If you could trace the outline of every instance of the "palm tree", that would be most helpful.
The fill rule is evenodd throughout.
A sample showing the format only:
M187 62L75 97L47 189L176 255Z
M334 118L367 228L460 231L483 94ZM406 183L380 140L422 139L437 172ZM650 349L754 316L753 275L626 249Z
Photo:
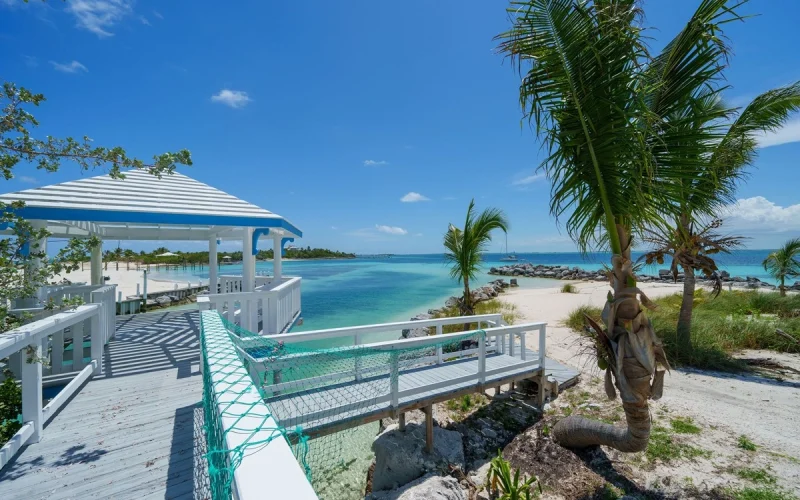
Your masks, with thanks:
M611 249L610 282L612 289L602 315L604 326L592 324L599 365L606 369L606 392L611 399L620 394L628 426L622 428L579 417L567 417L553 427L553 438L566 447L584 447L601 444L627 452L642 451L648 444L651 425L648 401L662 396L664 370L669 367L664 351L642 306L650 303L637 287L630 253L634 235L681 215L674 208L680 199L680 180L690 179L696 170L691 165L705 163L706 141L720 141L720 133L712 126L690 128L688 118L677 120L702 93L720 79L727 52L720 26L739 17L726 0L704 0L681 32L655 57L650 57L642 35L642 13L636 0L532 0L511 3L512 29L500 35L500 51L508 55L523 74L519 92L523 111L542 138L550 154L541 166L551 181L551 212L558 218L567 217L566 229L582 251L599 246ZM694 193L701 199L714 185L699 182ZM719 112L711 105L699 110L710 115ZM704 116L701 123L714 124Z
M711 277L717 267L711 255L739 246L743 238L738 236L721 236L713 231L719 227L720 221L704 222L705 217L712 216L724 205L733 202L736 185L756 157L758 133L776 130L783 126L793 112L800 110L800 81L789 86L773 89L758 96L742 110L725 106L720 94L725 88L702 88L682 104L670 110L657 108L664 100L652 104L651 111L655 113L669 112L669 129L659 137L658 151L662 173L674 171L669 177L677 199L674 209L678 214L672 225L659 225L646 231L644 240L655 245L655 250L646 256L649 263L668 254L673 257L672 270L676 277L679 266L684 275L684 292L677 325L678 347L684 352L691 352L691 325L696 271ZM690 157L686 156L684 144L695 141L691 149L696 152ZM721 283L716 282L715 293L721 291Z
M718 295L722 288L722 282L716 272L718 269L713 257L717 253L729 253L731 249L741 246L742 236L723 236L716 232L723 222L717 218L710 223L692 222L686 216L679 219L674 228L661 226L657 229L644 230L643 240L656 247L642 256L649 266L655 262L663 264L665 255L672 258L671 271L677 281L679 272L683 272L683 296L677 324L677 341L679 350L684 353L691 353L691 327L694 293L696 285L695 271L700 272L706 277L714 280L712 293Z
M509 223L505 215L501 210L493 208L486 209L477 215L475 209L474 198L469 205L463 229L458 228L451 223L444 237L444 245L446 249L445 258L451 267L450 272L451 276L459 281L464 287L463 297L459 303L461 315L473 315L474 313L470 288L470 281L475 279L480 268L481 258L491 240L491 232L498 229L507 232L509 228Z
M764 269L780 282L780 295L785 297L786 293L785 279L800 277L800 244L800 238L795 238L788 241L780 248L769 254L763 262Z

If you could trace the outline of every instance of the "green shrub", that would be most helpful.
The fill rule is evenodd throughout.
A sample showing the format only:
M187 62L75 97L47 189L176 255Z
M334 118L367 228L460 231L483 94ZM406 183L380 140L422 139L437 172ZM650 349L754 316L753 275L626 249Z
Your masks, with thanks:
M751 441L748 437L744 435L739 435L738 442L737 446L741 449L748 451L754 451L757 449L757 445Z
M740 371L746 369L746 364L732 358L730 353L741 349L768 349L783 352L800 352L800 295L794 294L783 298L776 292L744 291L724 291L716 298L700 288L695 294L692 327L692 352L683 352L678 349L677 334L677 319L682 299L681 293L654 299L657 308L647 313L659 337L663 340L668 359L676 366L684 365L702 368L729 371ZM583 306L571 312L564 325L578 332L583 332L586 324L584 313L599 322L600 308ZM799 341L795 342L776 333L776 329L780 329Z
M516 306L498 299L489 300L477 303L474 308L476 315L491 314L500 314L505 322L510 325L513 324L521 318ZM458 307L452 307L441 309L439 314L435 318L442 318L457 317L461 315ZM443 333L451 333L465 331L463 323L458 325L447 325L443 327ZM477 323L469 323L469 329L478 329ZM431 328L431 334L435 333L435 328Z
M22 399L21 388L16 382L11 372L7 369L3 374L6 378L0 385L0 447L6 443L21 427L18 417L22 411Z
M699 434L701 431L700 427L694 424L693 420L689 417L678 417L671 420L670 424L674 432L681 434Z
M564 284L561 288L561 293L570 293L574 294L579 292L576 286L570 283L566 283L568 284Z
M491 462L486 481L487 489L501 499L514 500L529 500L536 497L541 491L541 485L536 477L531 477L526 480L520 477L520 470L518 469L512 473L511 467L509 462L503 458L499 450L497 456ZM538 492L531 492L534 485L538 485Z

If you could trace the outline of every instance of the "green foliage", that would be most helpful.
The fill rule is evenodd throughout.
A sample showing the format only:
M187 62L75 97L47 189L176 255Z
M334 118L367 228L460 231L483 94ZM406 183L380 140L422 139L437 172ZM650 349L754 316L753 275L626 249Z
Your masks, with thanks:
M487 487L491 493L495 494L501 500L529 500L538 496L541 491L541 485L536 477L531 477L526 480L520 477L520 470L518 469L512 473L511 467L509 462L503 458L499 450L497 456L491 462L486 481ZM534 485L538 485L538 491L532 489Z
M750 440L746 435L740 435L738 439L737 444L738 448L748 451L756 451L758 447L755 443Z
M507 324L512 325L519 320L521 316L515 305L503 301L499 299L491 299L491 300L479 302L473 306L475 315L494 314L501 314L503 319ZM457 306L441 308L435 318L455 317L462 316L461 312ZM443 328L443 333L451 333L464 330L463 325L445 325ZM477 329L479 324L470 322L469 329ZM432 334L436 330L431 328Z
M475 208L474 198L469 204L463 229L450 224L443 240L446 251L444 257L450 268L450 275L464 286L464 294L460 304L462 315L472 315L474 311L469 286L470 280L476 279L481 264L482 256L491 240L491 232L498 229L507 232L509 228L509 223L505 215L500 209L488 208L477 214Z
M579 292L576 286L572 284L568 283L564 284L561 288L561 293L570 293L574 294Z
M655 331L663 341L668 356L673 364L728 371L739 371L746 368L744 364L732 358L730 353L744 349L766 349L794 353L800 352L800 345L774 333L776 329L781 329L800 341L800 295L794 294L784 297L777 293L756 291L724 291L715 299L706 291L700 289L695 292L694 304L695 310L692 325L693 350L687 353L678 347L676 323L683 297L679 294L658 298L653 301L658 308L648 312L648 317L652 320ZM577 332L584 332L586 324L585 315L600 323L601 309L589 306L583 306L570 312L565 322L566 326Z
M12 374L9 370L5 370L3 374L6 379L0 385L0 447L4 444L21 428L21 424L18 419L22 411L22 395L20 386L16 382Z
M800 276L800 238L796 238L788 241L779 249L769 254L767 258L762 263L765 270L771 274L774 278L780 282L780 290L782 295L785 295L785 280L789 278L795 278Z
M694 425L693 419L689 417L678 417L671 420L670 423L673 431L680 434L699 434L701 430L695 423Z
M747 488L731 492L735 500L797 500L796 496L785 491L780 491L770 487L764 487L760 488Z
M123 169L143 169L157 176L173 173L178 165L192 165L190 152L184 149L173 154L169 152L154 156L152 163L128 156L124 149L120 147L107 148L93 145L88 137L77 139L70 137L60 139L48 136L45 140L32 138L30 130L40 124L24 107L29 106L38 107L45 99L44 95L34 93L11 82L5 82L0 93L0 106L4 110L0 122L0 173L7 179L14 178L13 169L19 162L27 162L35 164L37 168L50 172L57 171L63 161L72 161L84 170L97 167L108 167L109 174L113 177L124 177Z
M776 477L764 469L742 468L735 471L736 475L753 483L766 484L776 484Z
M666 428L659 426L654 426L651 431L649 443L645 454L649 461L653 462L658 461L667 463L679 459L693 459L699 457L710 457L710 452L681 442L675 439Z

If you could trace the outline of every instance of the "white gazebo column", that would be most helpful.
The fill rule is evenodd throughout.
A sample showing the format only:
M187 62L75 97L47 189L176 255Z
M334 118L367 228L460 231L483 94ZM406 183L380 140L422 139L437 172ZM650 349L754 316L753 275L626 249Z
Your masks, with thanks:
M212 235L209 239L209 294L218 294L218 289L217 285L218 281L217 272L218 274L217 249L217 237Z
M255 284L255 257L253 254L253 242L252 238L253 234L253 228L244 228L243 233L243 274L242 291L247 292L253 292Z
M91 278L91 285L103 285L102 253L102 240L99 240L99 242L96 246L91 248L91 270L90 274Z
M281 236L273 238L273 254L274 280L276 283L276 287L279 283L282 277L282 253Z

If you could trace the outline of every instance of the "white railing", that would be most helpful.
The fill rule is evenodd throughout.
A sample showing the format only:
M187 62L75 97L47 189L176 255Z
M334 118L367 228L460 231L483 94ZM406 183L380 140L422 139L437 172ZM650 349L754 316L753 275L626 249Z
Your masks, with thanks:
M251 346L259 346L266 339L287 344L320 340L345 339L345 345L359 346L354 352L352 368L344 371L263 386L266 396L295 391L303 387L313 387L350 380L358 381L366 377L388 372L392 382L389 392L374 402L389 401L394 409L400 399L435 389L431 386L399 392L398 376L401 369L397 356L391 356L390 366L373 366L362 369L359 357L367 348L381 352L423 347L427 345L436 346L433 353L403 362L402 370L424 365L441 364L475 356L478 360L476 372L458 379L445 381L440 384L449 385L472 381L480 385L486 383L486 378L522 368L545 369L546 323L540 322L509 326L505 325L499 313L473 316L390 323L304 332L300 333L264 336L259 338L242 338L238 340L243 355L262 380L270 378L262 376L265 369L278 370L298 363L298 357L307 357L312 364L315 353L296 354L284 360L280 359L254 358L246 351ZM444 353L441 346L444 325L462 325L466 323L477 323L479 329L485 324L485 342L478 342L477 346ZM398 331L402 329L423 327L435 328L436 334L422 337L367 343L362 343L363 336L369 334ZM492 354L506 355L520 359L519 363L491 370L486 369L486 356ZM538 352L532 357L527 340L529 332L538 334ZM462 335L469 332L457 332L452 335ZM290 426L297 422L292 421L284 424Z
M103 312L106 304L87 304L28 324L0 336L0 359L9 358L9 364L17 361L22 387L22 427L0 450L0 468L6 464L23 445L39 442L44 425L83 383L93 375L102 373L102 361L104 342L110 336ZM46 406L42 407L42 390L43 364L48 365L52 370L77 371L75 377ZM85 361L84 339L87 335L90 339L89 360ZM71 358L67 363L66 356Z
M243 279L241 275L222 275L218 277L219 289L219 293L225 294L226 293L235 293L243 291ZM270 285L274 280L273 276L255 276L255 287L257 288L266 285ZM210 292L214 292L212 289Z
M263 285L253 292L236 292L199 296L197 304L200 310L216 310L228 321L234 323L247 330L255 333L276 334L287 331L299 317L301 310L301 277L284 278L281 284L273 288L269 288L270 285Z
M251 443L263 443L245 449L245 453L235 470L231 486L233 499L245 500L265 498L265 483L269 488L269 498L291 498L297 500L311 500L317 497L295 457L286 439L273 433L279 426L271 416L271 412L253 384L232 340L220 319L220 315L213 311L201 312L201 366L204 372L205 391L211 391L216 405L216 413L207 424L212 428L217 428L225 438L227 449L233 450ZM231 455L229 461L236 460Z

